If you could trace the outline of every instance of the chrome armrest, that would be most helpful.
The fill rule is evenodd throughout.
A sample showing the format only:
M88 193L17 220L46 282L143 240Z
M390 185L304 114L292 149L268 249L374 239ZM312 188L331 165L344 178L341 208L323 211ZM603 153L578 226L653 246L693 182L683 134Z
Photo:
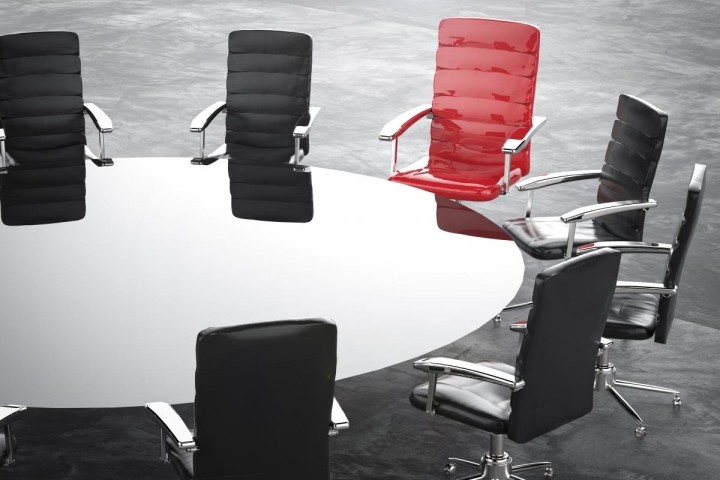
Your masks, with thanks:
M430 374L446 374L471 378L485 381L507 387L516 390L523 388L525 384L523 380L517 382L514 375L486 366L460 360L441 357L436 357L432 358L425 358L415 361L413 367Z
M527 191L527 202L525 216L527 218L531 216L533 198L534 190L550 186L574 181L599 178L601 174L601 170L579 170L573 171L558 172L540 176L533 177L517 182L515 186L520 191Z
M6 136L5 138L4 124L2 123L2 119L0 119L0 174L4 174L7 173L7 166L5 146L5 142Z
M330 424L329 435L337 435L341 430L345 430L349 428L349 421L347 417L336 398L334 398L333 401Z
M195 133L198 132L203 132L214 119L217 115L226 109L226 102L218 101L208 106L193 119L190 126L190 131Z
M599 178L601 174L601 170L579 170L573 171L558 172L540 176L533 177L517 182L515 186L520 191L526 191L538 189L558 184L587 179Z
M398 138L408 129L421 118L431 113L432 109L431 104L423 104L406 111L384 125L379 135L379 141L391 141L391 173L394 173L397 169Z
M306 115L305 115L300 119L293 132L294 142L294 154L292 160L296 166L300 163L303 157L300 147L300 140L308 136L315 119L320 110L320 107L310 107ZM305 123L304 125L299 125L300 122ZM307 119L306 123L303 120Z
M5 459L4 465L9 465L15 462L14 453L15 447L12 442L14 442L12 432L11 423L16 420L21 413L27 409L25 406L19 405L6 405L4 406L0 406L0 427L3 428L5 439L7 455Z
M574 239L576 227L576 223L587 220L603 216L624 212L638 210L646 210L657 206L657 201L650 199L646 202L632 200L602 203L575 209L560 216L561 221L565 223L569 223L568 236L566 246L565 258L568 259L572 257L573 251Z
M615 293L628 294L656 294L670 296L677 294L677 287L669 288L660 283L642 282L618 281L616 284Z
M191 122L190 131L194 133L199 133L199 156L192 159L191 163L195 165L208 165L216 161L220 156L213 158L212 155L207 157L204 155L205 143L205 130L218 114L226 110L226 102L218 101L208 106L195 117Z
M511 156L523 150L529 144L532 137L546 122L546 117L533 116L531 127L523 127L513 132L510 137L505 142L502 148L504 155L504 173L502 194L506 194L510 186L510 176Z
M596 204L575 209L560 216L561 220L565 223L574 223L608 215L637 210L646 210L657 206L657 201L650 199L646 202L642 202L635 200L629 200Z
M112 159L106 157L105 148L105 143L104 134L112 132L113 130L112 122L109 116L99 107L93 103L85 103L83 107L84 113L90 117L98 131L100 151L100 155L98 158L86 145L85 152L85 157L90 160L98 166L111 166L115 164Z
M192 433L171 405L165 402L152 402L145 405L146 411L150 416L160 427L160 459L167 462L166 445L165 447L166 436L169 436L178 447L189 452L196 451L197 447Z
M303 117L301 121L305 118L309 117L308 122L304 125L297 124L292 135L296 138L304 138L308 136L316 117L321 109L321 107L310 107L308 110L308 115Z
M664 254L669 254L672 250L672 245L664 243L652 243L632 241L608 241L604 242L597 242L579 246L576 250L576 254L583 254L603 248L611 248L621 252L622 253L641 253Z

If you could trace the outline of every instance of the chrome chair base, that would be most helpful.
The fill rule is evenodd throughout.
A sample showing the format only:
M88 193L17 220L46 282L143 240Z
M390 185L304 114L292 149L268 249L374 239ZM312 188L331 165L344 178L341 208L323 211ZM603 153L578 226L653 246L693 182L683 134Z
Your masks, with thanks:
M446 475L453 475L456 471L458 465L469 466L480 471L461 478L458 480L525 480L514 473L543 468L545 469L544 478L549 479L553 479L553 471L551 462L536 462L512 466L512 459L504 450L504 435L491 434L490 450L483 455L480 463L453 457L449 457L449 463L445 466L444 471Z
M643 420L630 404L618 391L616 387L633 389L673 395L672 403L674 408L679 408L681 405L680 392L676 390L664 387L622 380L615 378L616 369L614 365L609 362L609 348L613 342L604 338L598 354L595 372L595 376L594 387L596 391L604 390L609 393L612 398L617 401L620 405L638 424L634 431L637 438L643 438L646 434L646 429Z

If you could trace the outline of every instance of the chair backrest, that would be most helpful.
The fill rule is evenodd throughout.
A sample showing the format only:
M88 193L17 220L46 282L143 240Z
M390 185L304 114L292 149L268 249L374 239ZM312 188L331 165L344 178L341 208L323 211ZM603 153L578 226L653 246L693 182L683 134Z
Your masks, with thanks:
M537 276L533 294L533 306L528 318L527 329L517 358L516 377L525 381L525 387L511 394L511 411L508 435L511 440L523 443L584 415L592 410L594 370L599 344L616 284L621 255L617 251L602 249L561 263L545 270Z
M673 239L673 248L668 258L664 280L664 285L669 288L675 287L679 289L681 274L691 241L697 224L701 209L704 195L706 166L701 164L696 164L689 184L685 206L678 229ZM673 321L678 294L670 296L661 296L658 308L658 320L654 337L656 343L666 344Z
M206 329L198 334L196 350L195 436L199 450L193 454L194 478L311 478L320 480L329 478L328 445L328 431L333 401L336 363L336 327L333 322L322 319L303 319Z
M5 126L7 152L17 165L11 167L8 174L0 176L0 201L3 222L10 225L49 223L82 219L85 214L85 168L84 149L85 143L82 86L78 36L71 32L36 32L0 36L0 116Z
M432 109L431 140L428 166L434 176L454 180L462 180L469 175L479 178L503 178L504 156L501 150L504 143L511 133L520 127L531 125L539 54L540 30L532 25L509 21L475 18L449 18L441 21L438 30L439 43L437 52ZM530 167L530 147L513 156L511 169L520 169L522 175L527 175Z
M228 58L226 136L227 152L230 158L250 162L287 163L294 152L293 130L300 119L308 113L310 95L312 60L312 38L305 33L259 30L233 31L229 36L229 53ZM303 139L301 146L306 155L310 150L307 139Z
M668 115L656 107L638 98L621 93L617 108L617 116L607 148L596 199L600 203L625 200L648 200L663 146L668 119ZM645 211L641 210L602 217L594 220L618 237L631 241L642 241Z

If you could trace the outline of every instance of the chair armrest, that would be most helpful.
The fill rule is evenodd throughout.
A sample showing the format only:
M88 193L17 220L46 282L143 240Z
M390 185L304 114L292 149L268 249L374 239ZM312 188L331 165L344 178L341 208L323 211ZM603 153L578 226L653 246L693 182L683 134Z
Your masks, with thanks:
M321 109L320 107L310 107L306 115L301 118L295 128L293 133L293 137L298 138L304 138L308 136L316 117ZM307 124L299 124L307 118Z
M6 138L4 129L4 125L0 117L0 174L3 174L7 173L7 166L5 146L5 140Z
M515 154L523 150L529 143L531 139L535 134L546 122L546 117L534 116L532 118L532 125L529 127L525 127L518 129L511 134L504 144L502 148L503 153L510 154Z
M195 440L191 432L177 413L172 406L164 402L152 402L145 405L146 410L150 416L161 428L178 446L178 447L187 451L194 451L196 448Z
M11 405L0 406L0 427L3 427L16 420L20 415L23 411L27 410L27 407L22 405Z
M607 241L605 242L597 242L584 245L577 247L576 252L579 254L588 253L603 248L611 248L623 253L639 253L662 254L669 254L673 248L670 244L662 243L653 243L630 241Z
M608 215L637 210L646 210L657 206L657 201L650 199L646 202L642 202L635 200L629 200L596 204L575 209L560 216L561 220L565 223L574 223Z
M415 361L413 365L416 369L423 371L430 374L437 374L441 373L458 376L461 376L485 381L507 387L513 390L518 390L524 387L525 383L523 380L517 382L514 375L489 367L460 360L441 357L435 357L433 358L425 358Z
M379 140L384 141L392 141L396 139L421 118L425 116L431 112L432 108L430 104L423 104L408 110L405 112L399 115L384 125L379 135Z
M83 107L84 111L91 119L100 133L109 133L113 131L112 121L108 115L99 107L93 103L85 103Z
M526 191L538 189L558 184L587 179L599 178L601 174L601 170L579 170L575 171L558 172L540 176L533 177L517 182L515 186L519 191Z
M329 435L336 435L339 431L348 429L350 427L348 418L347 417L336 398L334 398L333 403L331 415Z
M657 294L661 295L672 296L677 293L677 287L668 288L664 285L659 283L643 282L619 281L616 284L615 293L628 294Z
M192 121L190 127L190 132L203 132L219 113L226 109L226 102L218 101L207 107L196 116Z

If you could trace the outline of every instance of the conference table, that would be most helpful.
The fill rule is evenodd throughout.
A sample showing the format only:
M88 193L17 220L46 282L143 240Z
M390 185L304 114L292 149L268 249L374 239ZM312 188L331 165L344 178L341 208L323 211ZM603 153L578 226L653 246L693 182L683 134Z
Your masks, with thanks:
M512 299L521 285L524 268L521 253L491 222L468 208L439 199L427 192L375 178L313 166L314 218L308 223L286 223L239 219L231 214L227 167L220 161L208 166L191 166L189 158L117 158L112 168L87 167L87 214L81 221L42 225L0 227L0 304L3 308L0 335L0 404L17 403L38 407L112 407L141 405L149 401L190 402L194 399L195 342L198 331L210 327L293 318L326 317L338 325L338 379L369 372L422 355L466 335L488 321Z

